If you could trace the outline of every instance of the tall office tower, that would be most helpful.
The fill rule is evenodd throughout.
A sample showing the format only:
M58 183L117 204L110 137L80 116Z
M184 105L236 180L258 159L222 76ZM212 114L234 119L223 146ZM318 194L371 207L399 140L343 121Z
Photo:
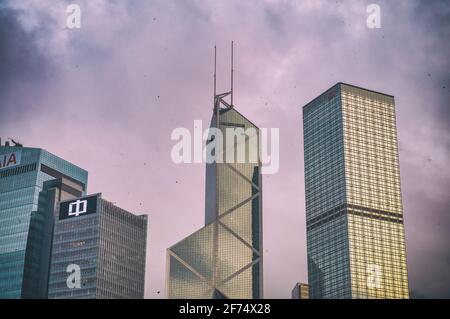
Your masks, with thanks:
M303 107L306 208L308 264L310 298L409 298L405 246L395 114L394 97L343 83L339 83Z
M206 145L207 152L210 147L215 150L215 160L206 163L206 189L205 226L167 250L167 290L169 298L238 298L243 299L262 298L262 216L261 177L259 155L259 129L242 115L231 105L222 99L230 93L215 96L215 104L211 124L210 136ZM219 145L223 139L223 148ZM232 136L234 132L240 137ZM242 154L241 160L236 159Z
M128 298L139 299L144 297L147 227L147 215L136 216L103 199L100 194L60 202L54 229L48 295L49 299L107 299Z
M82 196L84 192L84 186L65 177L61 177L46 181L43 184L42 190L39 194L38 205L38 212L32 212L29 230L25 263L27 265L31 264L34 267L27 267L28 271L24 272L24 280L22 298L46 299L48 292L48 279L50 267L51 248L53 237L54 222L56 217L57 208L60 201L76 198Z
M296 283L296 284L293 289L291 295L292 293L292 299L309 299L309 288L308 284L300 283Z
M0 298L46 298L48 267L49 249L51 242L52 215L45 213L51 208L42 193L45 182L55 179L65 179L63 194L75 193L79 196L86 191L88 172L42 149L17 146L11 146L7 142L4 146L0 144Z

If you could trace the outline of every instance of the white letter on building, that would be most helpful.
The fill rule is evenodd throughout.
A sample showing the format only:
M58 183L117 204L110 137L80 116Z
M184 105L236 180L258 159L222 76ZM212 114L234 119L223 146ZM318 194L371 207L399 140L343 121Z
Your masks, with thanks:
M367 275L367 287L370 289L380 289L381 287L382 271L380 266L375 264L368 264L367 267L366 271Z
M81 273L80 266L75 264L69 264L66 270L67 273L71 273L68 277L66 283L68 288L70 289L77 288L81 288Z

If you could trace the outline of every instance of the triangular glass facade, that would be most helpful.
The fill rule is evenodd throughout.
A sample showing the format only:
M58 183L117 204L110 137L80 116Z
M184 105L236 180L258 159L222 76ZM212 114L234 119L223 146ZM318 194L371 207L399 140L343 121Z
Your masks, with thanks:
M168 249L168 259L167 289L169 298L220 298L262 298L262 275L261 266L262 260L261 185L259 154L259 129L233 108L227 107L221 108L221 98L216 96L216 104L210 127L219 128L224 137L223 162L219 161L206 165L206 226ZM234 156L227 159L228 152L233 152ZM232 157L235 162L227 162Z

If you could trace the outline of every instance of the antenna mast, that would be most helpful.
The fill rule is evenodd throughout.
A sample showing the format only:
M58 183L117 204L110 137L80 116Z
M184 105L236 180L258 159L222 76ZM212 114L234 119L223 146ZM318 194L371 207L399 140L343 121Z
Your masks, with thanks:
M231 106L233 109L233 77L234 73L233 64L233 53L234 41L232 41L231 46L231 92Z
M216 96L216 64L217 50L215 45L214 48L214 100Z
M233 89L234 81L234 41L232 41L231 44L231 87L230 91L224 93L218 94L217 93L217 48L215 44L214 49L214 85L214 105L215 109L220 107L220 105L224 106L228 109L232 109L234 107L233 103L234 87ZM224 100L224 98L230 96L231 100L231 102L230 103Z

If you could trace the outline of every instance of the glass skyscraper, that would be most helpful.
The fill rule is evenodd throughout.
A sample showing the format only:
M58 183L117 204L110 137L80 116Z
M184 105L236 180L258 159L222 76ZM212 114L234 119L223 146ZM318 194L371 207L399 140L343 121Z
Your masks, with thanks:
M308 270L310 293L310 298L408 298L409 294L401 193L394 97L343 83L339 83L303 107L305 176Z
M308 284L300 283L296 283L291 293L292 299L309 299L309 288Z
M169 298L237 298L241 299L262 298L262 219L261 178L259 156L259 129L231 106L223 100L224 95L216 96L214 111L211 122L211 128L220 131L226 146L222 152L216 147L216 155L223 155L224 161L216 160L206 164L206 195L205 222L206 226L184 239L167 250L167 290ZM236 155L240 147L245 150L245 160L227 161L226 156L231 154ZM227 135L227 128L247 133L245 138L237 138ZM210 132L207 146L220 140L217 136ZM250 161L251 154L257 154L257 161Z
M58 210L54 230L48 295L48 299L122 299L126 298L139 299L144 298L147 227L147 215L138 216L130 213L103 199L100 194L60 202ZM78 268L79 274L78 287L76 284L77 280L72 278Z
M71 194L80 196L85 192L87 183L87 172L80 168L42 149L34 148L0 145L0 298L46 298L48 266L51 242L51 233L53 225L52 214L48 214L51 204L44 195L44 182L56 179L64 180L64 190L61 194Z

